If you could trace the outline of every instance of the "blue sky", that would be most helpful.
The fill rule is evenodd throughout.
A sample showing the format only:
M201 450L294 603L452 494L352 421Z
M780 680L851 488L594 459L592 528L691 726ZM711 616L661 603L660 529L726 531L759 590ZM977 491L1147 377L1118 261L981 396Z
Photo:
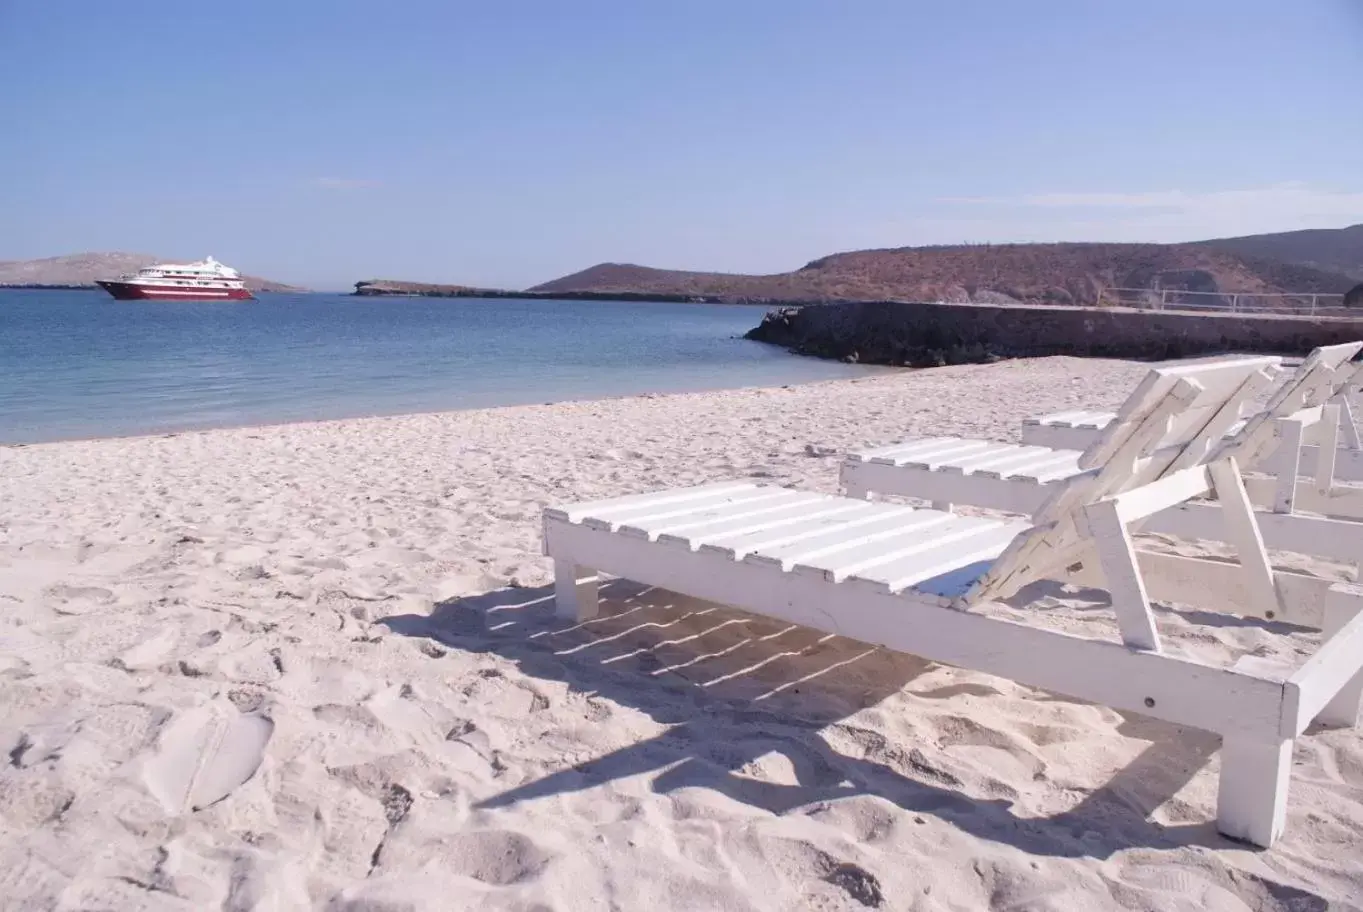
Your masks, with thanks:
M678 268L775 273L836 250L934 243L1045 240L1173 240L1363 222L1363 4L1354 0L1145 0L1135 3L1064 0L675 0L504 0L498 3L421 0L239 0L211 3L146 0L0 0L0 260L91 250L127 250L187 258L211 254L248 272L329 289L371 276L522 287L605 260Z

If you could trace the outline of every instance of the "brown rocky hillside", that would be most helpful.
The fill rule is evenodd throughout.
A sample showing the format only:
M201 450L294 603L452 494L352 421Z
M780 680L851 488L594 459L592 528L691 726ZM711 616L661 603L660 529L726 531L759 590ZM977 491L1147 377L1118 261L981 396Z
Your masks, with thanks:
M1218 239L1200 242L1200 245L1243 256L1268 259L1347 275L1363 282L1363 223L1342 229L1315 229Z
M1242 256L1202 244L1157 245L1153 244L1063 243L924 247L855 251L820 258L793 272L770 275L747 275L664 270L628 264L601 264L530 289L538 293L613 292L717 295L727 299L800 300L893 300L1009 302L1094 305L1102 287L1167 288L1200 291L1254 293L1291 292L1345 293L1357 283L1346 275L1257 257Z
M0 261L0 286L27 285L93 285L97 279L113 279L155 263L184 263L190 260L121 252L83 253L32 260ZM246 286L254 291L303 291L304 289L257 277L243 275Z

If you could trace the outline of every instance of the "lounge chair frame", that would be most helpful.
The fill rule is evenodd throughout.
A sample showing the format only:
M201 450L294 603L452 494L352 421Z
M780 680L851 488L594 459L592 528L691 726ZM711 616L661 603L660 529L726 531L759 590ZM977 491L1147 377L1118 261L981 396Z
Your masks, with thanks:
M1360 342L1316 349L1260 409L1252 410L1237 432L1219 444L1222 456L1235 456L1239 464L1255 470L1243 478L1252 503L1272 514L1260 516L1261 531L1269 548L1320 556L1358 566L1363 563L1363 523L1339 520L1363 520L1363 485L1339 484L1340 467L1356 464L1363 479L1363 460L1349 455L1360 451L1339 448L1339 436L1353 426L1341 414L1347 391L1357 385L1362 365L1350 361L1363 347ZM1086 450L1054 449L1035 442L1020 447L987 441L952 438L923 438L848 455L841 466L840 481L847 496L857 498L886 494L928 499L935 509L951 510L956 503L1033 516L1055 491L1094 463L1091 451L1102 431L1088 431ZM1217 502L1186 502L1150 519L1144 530L1188 538L1218 540L1222 522Z
M1331 353L1347 354L1356 342L1324 347L1312 352L1301 367L1306 368L1312 358L1331 362L1340 369L1337 388L1326 403L1339 409L1336 429L1328 432L1342 446L1335 456L1334 477L1347 482L1363 482L1363 447L1351 401L1363 384L1363 363L1353 363L1351 371ZM1114 411L1068 410L1024 419L1021 428L1021 444L1059 450L1085 450L1117 415ZM1321 452L1319 439L1304 439L1298 457L1303 475L1319 475L1318 458ZM1288 456L1285 446L1254 470L1277 475L1286 467L1273 460Z
M543 547L554 563L557 612L580 621L596 615L600 575L615 576L1133 712L1219 733L1224 737L1216 825L1225 835L1269 847L1284 829L1293 741L1313 721L1355 725L1363 696L1363 588L1308 578L1290 580L1270 567L1256 516L1234 455L1220 455L1217 448L1245 402L1271 382L1268 371L1277 359L1240 360L1153 371L1090 450L1094 468L1053 491L1030 524L960 517L953 514L741 483L670 490L545 510ZM1251 660L1220 667L1164 650L1149 601L1166 595L1221 611L1283 612L1302 602L1307 588L1324 635L1321 648L1298 668L1270 668ZM1129 533L1155 514L1210 492L1218 496L1226 540L1235 542L1241 563L1217 571L1236 585L1211 599L1207 563L1165 554L1153 562L1133 549ZM984 609L1042 578L1098 582L1111 593L1121 641L1081 637L993 616ZM931 534L908 532L915 524L931 528Z

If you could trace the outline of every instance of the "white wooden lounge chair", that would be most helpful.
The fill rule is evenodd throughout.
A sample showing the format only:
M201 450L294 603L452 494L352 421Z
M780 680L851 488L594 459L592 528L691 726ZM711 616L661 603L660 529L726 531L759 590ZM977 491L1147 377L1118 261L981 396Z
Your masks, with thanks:
M1115 417L1116 412L1089 410L1068 410L1022 420L1021 441L1023 445L1059 449L1082 450L1089 446ZM1353 482L1363 481L1363 445L1353 413L1350 396L1358 393L1363 376L1363 363L1354 364L1354 372L1328 402L1339 407L1339 442L1342 448L1336 457L1335 476L1339 480ZM1301 453L1301 469L1303 474L1314 475L1317 466L1318 441L1307 439ZM1354 342L1345 345L1322 347L1313 353L1334 361L1334 353L1347 353Z
M631 580L1123 709L1219 733L1224 739L1216 821L1226 835L1268 847L1283 830L1293 741L1313 719L1355 725L1363 692L1363 588L1272 571L1234 457L1208 461L1244 402L1267 384L1272 357L1153 370L1090 451L1095 467L1053 488L1032 523L979 518L743 483L668 490L545 510L544 549L555 563L557 612L567 618L586 619L597 613L597 572ZM1324 639L1319 650L1297 669L1268 669L1245 660L1227 668L1164 652L1148 598L1170 594L1226 612L1242 594L1251 613L1296 611L1296 586L1314 587ZM1129 529L1152 514L1212 490L1221 499L1228 538L1239 547L1238 585L1219 593L1200 572L1207 562L1169 556L1150 565L1131 548ZM1121 641L1081 637L989 616L984 609L1038 579L1067 579L1076 574L1097 577L1111 594Z
M1363 522L1338 522L1302 515L1303 511L1363 521L1363 486L1337 484L1332 454L1346 452L1336 446L1339 418L1336 404L1322 405L1354 382L1358 366L1349 361L1363 346L1363 341L1314 350L1260 408L1241 407L1245 419L1231 425L1236 431L1220 442L1220 453L1255 471L1244 479L1253 503L1274 512L1259 519L1266 543L1271 548L1317 555L1356 565L1363 561ZM1100 443L1092 442L1085 451L936 436L850 454L841 465L841 483L847 496L861 499L875 493L908 496L930 501L935 509L950 510L955 503L1032 515L1047 501L1056 487L1099 464ZM1182 537L1216 540L1223 525L1217 504L1194 500L1150 518L1144 529ZM1303 479L1302 453L1311 451L1314 478Z

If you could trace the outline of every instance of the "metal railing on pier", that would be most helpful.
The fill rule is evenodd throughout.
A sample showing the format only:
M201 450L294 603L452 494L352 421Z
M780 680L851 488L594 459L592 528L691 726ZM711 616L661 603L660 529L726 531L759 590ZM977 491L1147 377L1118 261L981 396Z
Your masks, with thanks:
M1282 314L1336 316L1363 315L1363 311L1358 312L1344 308L1344 294L1290 293L1263 294L1191 291L1175 289L1142 289L1109 287L1100 290L1097 303L1098 307L1123 307L1152 310L1216 312L1238 314Z

